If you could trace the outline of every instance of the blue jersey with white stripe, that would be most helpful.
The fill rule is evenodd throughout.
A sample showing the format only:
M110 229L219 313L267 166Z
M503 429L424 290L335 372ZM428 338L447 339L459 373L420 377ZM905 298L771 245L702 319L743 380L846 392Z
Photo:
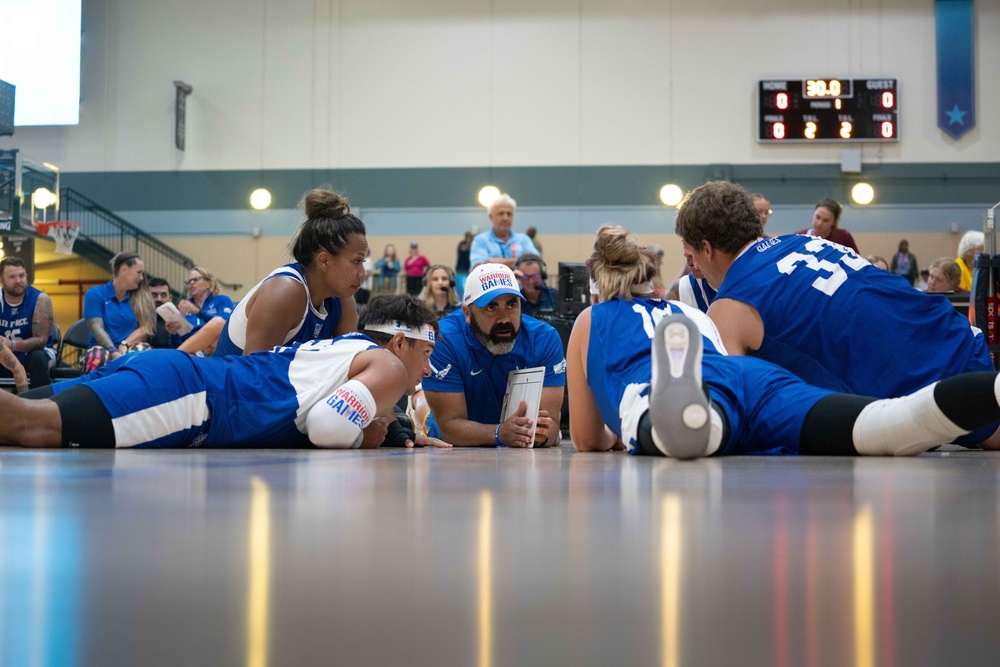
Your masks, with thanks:
M220 336L213 356L220 357L231 355L242 355L246 342L246 330L248 322L246 307L254 293L268 280L277 276L292 278L304 286L306 293L306 304L302 319L299 324L285 335L282 345L331 337L341 318L342 308L339 298L329 297L324 300L319 310L313 307L308 287L301 264L291 263L273 271L252 289L236 306L228 320Z
M0 288L0 336L5 336L12 345L15 339L28 339L33 337L32 326L33 317L38 298L43 292L32 286L28 286L21 302L17 305L8 304L6 293ZM23 364L28 353L22 352L14 352L15 357ZM55 344L53 327L45 346L50 347Z
M876 268L848 248L814 237L791 235L762 239L751 245L732 263L715 299L731 299L748 304L760 312L765 338L755 356L776 363L816 386L880 398L903 396L942 378L970 371L993 370L983 336L942 296L919 293L902 278Z
M53 385L54 394L83 383L96 393L111 416L118 447L308 447L305 422L309 410L349 379L350 364L358 353L378 347L369 337L356 333L331 339L306 342L241 356L201 358L176 350L162 349L124 356L83 377Z

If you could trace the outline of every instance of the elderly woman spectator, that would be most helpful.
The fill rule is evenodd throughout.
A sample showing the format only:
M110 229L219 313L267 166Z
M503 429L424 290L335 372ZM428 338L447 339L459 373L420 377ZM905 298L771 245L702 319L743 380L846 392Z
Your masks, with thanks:
M960 289L961 271L956 261L946 257L934 261L929 268L927 293L943 293L969 291Z
M965 233L959 243L957 252L958 256L955 260L961 272L961 280L959 289L963 291L970 291L972 287L972 271L974 264L975 255L983 252L985 240L983 232L971 230Z
M107 361L126 354L130 348L145 342L155 332L154 305L145 277L143 261L137 252L123 251L111 259L113 279L107 283L90 288L85 294L83 316L91 332L90 347L86 356L87 362L85 369L89 371L101 366Z
M908 241L904 239L899 242L898 251L893 257L889 269L891 273L907 278L912 285L916 283L919 272L917 258L909 250Z

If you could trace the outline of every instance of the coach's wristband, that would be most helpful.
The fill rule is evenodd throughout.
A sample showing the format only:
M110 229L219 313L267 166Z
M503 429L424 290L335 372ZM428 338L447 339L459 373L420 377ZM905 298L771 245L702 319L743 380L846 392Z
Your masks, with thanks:
M504 445L501 441L499 437L500 427L501 429L502 424L498 424L495 431L495 435L494 436L496 445L500 447L503 447Z

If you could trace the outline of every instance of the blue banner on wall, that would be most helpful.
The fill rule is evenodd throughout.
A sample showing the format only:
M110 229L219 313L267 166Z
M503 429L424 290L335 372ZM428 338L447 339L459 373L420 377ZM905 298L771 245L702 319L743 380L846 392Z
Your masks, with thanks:
M974 31L974 0L936 0L937 83L938 127L956 139L975 126Z

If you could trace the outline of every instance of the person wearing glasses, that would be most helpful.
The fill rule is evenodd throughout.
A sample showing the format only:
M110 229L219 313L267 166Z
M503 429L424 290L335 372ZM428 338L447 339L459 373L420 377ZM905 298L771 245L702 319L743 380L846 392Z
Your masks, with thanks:
M534 316L540 312L553 312L558 310L559 299L557 290L545 284L547 276L546 266L540 256L532 253L527 253L518 257L515 268L515 274L518 278L523 298L522 309L522 315Z
M365 226L361 220L350 213L350 206L347 198L327 188L316 188L305 193L302 203L306 217L290 243L290 250L296 262L277 268L249 291L236 307L223 329L213 356L244 355L293 342L337 337L356 330L358 314L354 296L366 278L364 263L368 249Z
M165 326L171 334L171 346L193 354L200 352L211 354L225 325L235 308L232 300L229 296L221 294L219 284L213 273L204 267L197 266L192 268L186 281L189 298L183 299L177 304L177 308L193 328L188 334L179 335L180 323L169 323Z

